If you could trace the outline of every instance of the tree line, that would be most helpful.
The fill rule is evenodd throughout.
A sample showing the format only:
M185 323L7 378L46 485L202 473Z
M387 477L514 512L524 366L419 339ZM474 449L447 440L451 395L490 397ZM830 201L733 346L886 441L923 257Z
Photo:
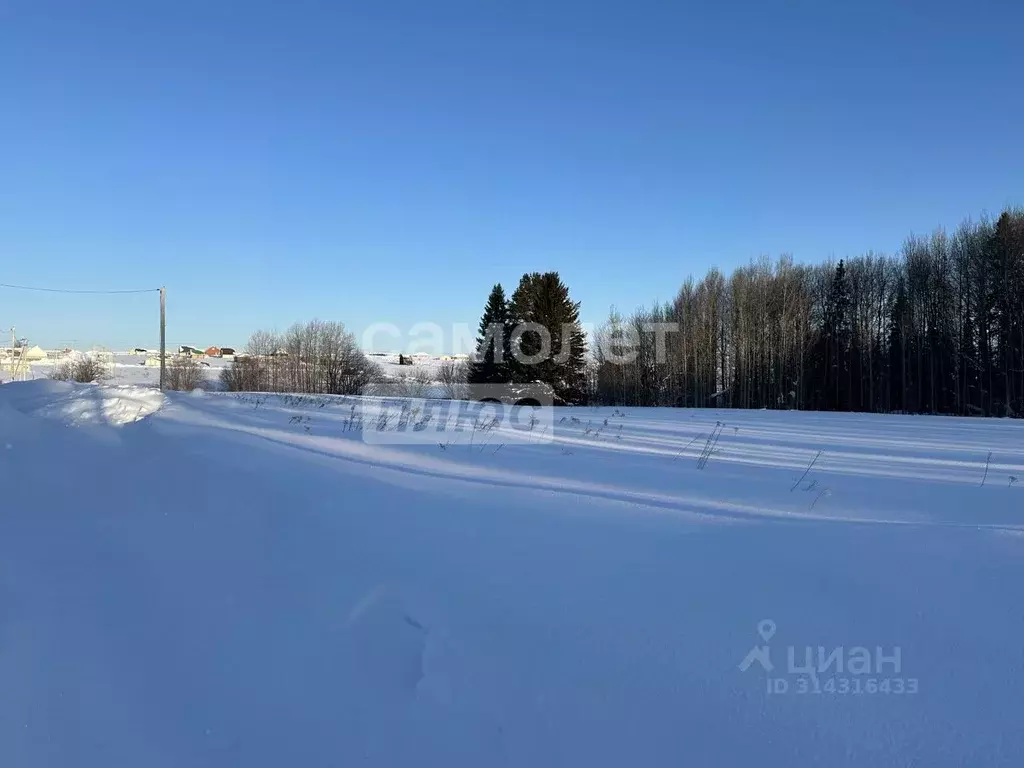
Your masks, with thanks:
M475 352L467 369L451 365L441 380L445 391L461 397L463 383L514 386L540 381L550 385L559 404L760 408L1024 416L1024 209L1006 209L994 220L966 221L953 232L909 237L895 255L874 254L811 265L798 264L789 256L759 258L727 275L713 267L702 279L687 278L672 300L625 316L612 309L607 321L588 339L580 321L580 308L557 272L524 274L510 297L499 283L491 289L481 317ZM283 334L259 331L250 338L246 358L225 370L221 383L230 390L355 394L379 391L384 376L340 323L316 321L296 325Z
M594 360L588 375L588 399L593 403L648 406L701 406L1022 416L1024 412L1024 210L1007 209L995 220L966 221L952 235L940 230L926 237L910 236L895 256L868 253L859 257L814 265L797 265L788 255L773 261L763 257L726 275L713 268L700 280L686 279L673 301L625 317L613 310L595 337Z
M494 285L482 318L476 355L468 366L454 361L443 363L430 373L420 368L411 374L389 378L359 347L355 338L342 323L316 320L295 324L284 333L262 330L251 334L244 353L220 373L221 388L231 391L356 395L363 394L411 397L445 397L455 399L473 395L469 384L521 385L542 381L551 385L558 403L579 405L587 400L586 337L579 320L579 303L570 301L568 290L556 272L525 274L511 299L506 299L502 286Z

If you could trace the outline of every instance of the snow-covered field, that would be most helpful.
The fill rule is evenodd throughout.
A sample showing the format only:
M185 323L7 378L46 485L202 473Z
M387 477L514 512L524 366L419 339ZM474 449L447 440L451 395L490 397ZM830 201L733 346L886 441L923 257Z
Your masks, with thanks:
M159 366L145 366L146 356L119 354L106 364L109 377L105 382L110 385L133 385L159 387ZM222 368L229 366L230 362L221 358L204 358L201 364L204 369L204 376L210 387L216 387ZM28 366L29 374L24 378L39 379L49 378L54 368L55 360L31 362ZM5 381L11 378L8 372L0 372L0 380ZM168 363L173 359L168 356Z
M116 354L108 364L108 375L107 384L122 385L159 386L159 366L145 366L146 355ZM449 361L440 358L418 359L411 365L399 365L397 355L373 355L368 358L378 366L385 379L400 379L421 376L435 381L441 367ZM201 358L200 364L204 369L204 377L209 388L218 388L221 370L231 365L230 360L213 357ZM28 363L28 379L48 379L56 363L52 359ZM0 369L0 384L11 379L10 372Z
M384 375L388 377L398 377L414 375L421 371L425 371L436 377L441 367L447 364L465 364L465 360L457 360L438 357L410 357L411 364L399 365L399 355L389 354L384 355L378 354L369 354L367 358L380 367Z
M0 766L451 766L1013 766L1024 759L1024 422L758 411L567 409L556 411L554 440L507 446L471 431L421 445L371 445L351 425L352 399L183 394L38 381L0 386ZM716 430L720 436L703 468L700 455Z

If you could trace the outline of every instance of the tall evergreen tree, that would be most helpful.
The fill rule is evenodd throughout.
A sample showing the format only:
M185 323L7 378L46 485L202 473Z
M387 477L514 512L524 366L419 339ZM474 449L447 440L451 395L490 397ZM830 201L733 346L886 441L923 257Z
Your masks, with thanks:
M500 284L495 284L490 293L479 326L476 353L469 369L468 380L470 384L490 384L505 383L511 380L510 336L511 328L509 306L503 288Z
M991 293L989 301L991 334L994 349L992 364L992 395L997 402L999 415L1016 415L1020 399L1024 393L1018 392L1022 376L1020 372L1024 365L1024 329L1020 311L1021 295L1024 290L1024 227L1020 218L1005 210L999 218L989 239L988 254L991 275L995 278L990 284Z
M842 259L832 272L831 277L822 274L822 298L819 327L809 351L808 367L810 374L807 379L808 398L811 408L821 410L849 410L850 366L849 352L851 343L850 318L850 294L845 265Z
M844 261L840 260L836 268L830 289L828 301L828 313L825 320L825 334L829 342L829 361L830 391L826 398L831 404L831 410L850 410L850 352L851 342L850 319L850 290Z
M510 366L513 381L524 383L536 380L536 372L527 361L536 357L541 350L542 341L538 333L528 329L528 324L534 322L534 309L541 277L540 273L534 272L523 275L509 302L509 320L512 328L510 350L511 357Z
M908 306L904 281L901 277L897 284L897 293L892 307L889 325L889 340L888 344L889 362L888 368L889 374L889 410L903 412L906 408L906 394L907 390L906 365L907 356L904 331Z
M586 340L579 318L579 303L571 300L568 290L556 272L524 274L510 302L511 321L516 326L512 335L513 379L522 383L540 381L550 385L559 401L577 404L584 401L586 382L585 370ZM533 329L523 324L533 324Z

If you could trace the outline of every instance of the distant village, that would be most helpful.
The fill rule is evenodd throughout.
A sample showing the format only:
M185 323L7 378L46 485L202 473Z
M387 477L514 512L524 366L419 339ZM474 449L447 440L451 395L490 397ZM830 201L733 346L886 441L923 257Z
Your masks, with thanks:
M45 349L38 345L31 345L27 340L14 338L9 346L0 347L0 371L7 380L15 380L30 375L30 366L46 366L55 365L65 360L87 356L109 365L122 366L144 366L150 368L160 368L160 350L141 346L120 350L113 350L103 347L81 350L65 347L57 349ZM204 366L228 363L250 359L250 355L228 346L214 346L178 345L168 348L166 358L168 363L174 360L191 359ZM368 357L388 366L416 366L429 365L447 361L460 362L466 361L469 356L465 354L433 355L423 352L407 354L398 352L367 352ZM273 356L287 357L288 352L280 348Z
M15 341L12 346L0 347L0 360L8 364L15 360L30 363L44 363L48 361L54 362L78 355L87 355L101 360L112 361L116 358L128 357L145 358L145 364L159 365L160 351L156 349L137 347L128 350L118 351L102 348L95 348L88 350L77 350L67 347L60 349L45 349L37 345L30 346L26 343ZM230 361L246 358L244 354L239 355L234 348L213 346L204 348L188 345L179 345L176 352L168 351L167 358L216 358Z

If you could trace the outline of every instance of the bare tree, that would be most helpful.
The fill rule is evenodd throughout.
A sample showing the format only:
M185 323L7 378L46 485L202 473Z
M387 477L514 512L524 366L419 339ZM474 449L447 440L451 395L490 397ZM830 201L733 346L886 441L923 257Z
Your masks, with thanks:
M240 355L227 367L220 369L219 380L224 390L234 392L255 392L268 390L266 372L257 359Z
M437 379L445 398L453 400L465 399L468 395L467 383L468 379L468 367L465 363L456 361L447 361L442 364L438 370Z
M170 390L185 391L191 391L201 386L204 380L204 367L190 357L182 357L172 361L166 367L166 378L165 387Z
M72 381L83 383L89 383L98 382L110 378L109 368L99 359L90 355L84 355L76 359L63 361L57 364L51 372L50 378L55 380Z

